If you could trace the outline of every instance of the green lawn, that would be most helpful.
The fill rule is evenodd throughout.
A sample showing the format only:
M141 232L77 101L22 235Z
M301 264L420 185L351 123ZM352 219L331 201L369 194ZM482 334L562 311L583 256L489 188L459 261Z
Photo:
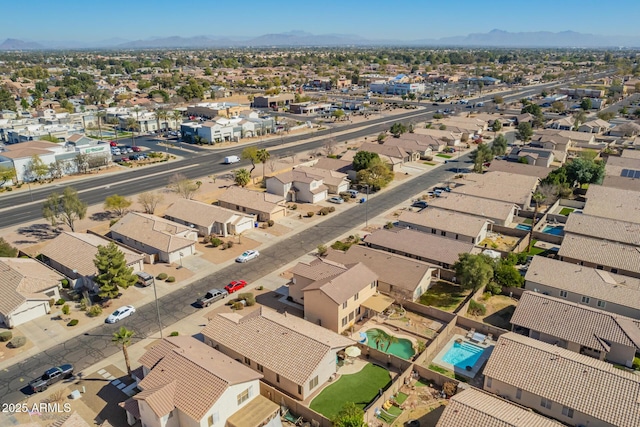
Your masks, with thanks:
M415 386L418 387L425 387L430 386L430 383L425 380L419 379L416 383Z
M525 220L524 218L523 224L532 225L533 221L531 218L526 218Z
M398 392L395 398L396 402L401 405L405 402L408 397L408 395L404 393L400 392Z
M386 369L372 364L367 364L362 370L355 374L345 375L341 376L339 380L324 389L310 404L311 409L331 419L340 411L346 402L354 402L358 407L363 408L378 396L379 391L386 388L390 384L391 380L389 373Z
M386 422L388 424L392 424L395 419L400 415L402 414L402 409L399 408L395 406L392 406L384 412L381 412L379 418Z
M563 208L559 213L560 215L567 216L575 210L574 208Z
M537 242L537 240L533 239L531 245L531 250L528 252L525 253L530 256L540 255L546 252L546 250L541 248L536 248L535 245Z
M443 154L436 154L437 157L439 157L447 159L450 159L454 156Z
M439 281L428 289L420 298L420 304L436 307L445 311L454 311L467 295L471 292L468 290L462 289L461 287L447 282Z
M434 166L435 164L435 163L427 161L422 162L427 165Z

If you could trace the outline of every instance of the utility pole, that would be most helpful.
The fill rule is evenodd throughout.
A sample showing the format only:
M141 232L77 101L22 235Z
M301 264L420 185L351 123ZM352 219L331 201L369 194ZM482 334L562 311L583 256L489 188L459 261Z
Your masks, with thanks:
M153 280L153 284L154 294L156 306L160 336L161 340L163 337L163 329L161 321L159 306L159 301L158 301L156 285L155 278Z

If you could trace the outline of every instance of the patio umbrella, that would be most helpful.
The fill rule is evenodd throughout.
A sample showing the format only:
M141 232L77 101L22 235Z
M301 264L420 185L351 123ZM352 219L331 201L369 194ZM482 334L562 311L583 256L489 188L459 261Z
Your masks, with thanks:
M350 346L345 349L345 353L350 357L356 357L360 356L361 352L360 348L355 346Z

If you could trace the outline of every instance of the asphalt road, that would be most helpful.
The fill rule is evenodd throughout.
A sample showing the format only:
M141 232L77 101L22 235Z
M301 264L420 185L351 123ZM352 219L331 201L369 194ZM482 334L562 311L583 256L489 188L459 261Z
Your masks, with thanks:
M221 287L235 279L245 279L250 286L259 285L260 278L312 251L319 245L335 239L349 230L365 222L365 205L359 204L347 210L330 216L322 222L260 251L260 257L247 263L228 266L198 281L172 292L159 300L163 327L167 327L199 310L192 305L198 297L215 287ZM71 339L30 358L16 364L0 372L0 403L18 402L25 397L24 387L48 367L68 363L74 364L76 373L121 350L111 343L112 334L120 327L124 326L135 331L135 339L142 339L158 331L156 306L153 302L137 308L136 314L114 325L104 324L83 335ZM439 168L389 190L370 196L367 209L369 218L377 216L412 197L417 193L437 184L451 179L455 172L456 162L452 161L451 169ZM470 156L460 156L460 167L469 166L465 162Z

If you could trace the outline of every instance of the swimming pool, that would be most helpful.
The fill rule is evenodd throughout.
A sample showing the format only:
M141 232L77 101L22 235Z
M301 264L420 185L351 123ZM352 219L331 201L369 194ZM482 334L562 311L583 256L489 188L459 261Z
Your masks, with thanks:
M543 230L544 233L560 236L564 234L564 227L562 226L546 226Z
M529 231L531 230L531 226L529 225L523 224L519 224L514 228L522 230Z
M389 347L387 342L380 341L377 349L386 353L393 354L401 358L408 360L414 356L415 352L412 344L410 340L402 338L397 338L397 342L392 343ZM367 339L367 345L372 348L376 348L376 344L375 337L380 333L385 333L383 330L373 328L366 331Z
M465 369L468 367L473 367L484 352L484 348L472 344L467 342L457 343L459 342L454 342L453 346L442 356L442 361L450 364L460 369Z

